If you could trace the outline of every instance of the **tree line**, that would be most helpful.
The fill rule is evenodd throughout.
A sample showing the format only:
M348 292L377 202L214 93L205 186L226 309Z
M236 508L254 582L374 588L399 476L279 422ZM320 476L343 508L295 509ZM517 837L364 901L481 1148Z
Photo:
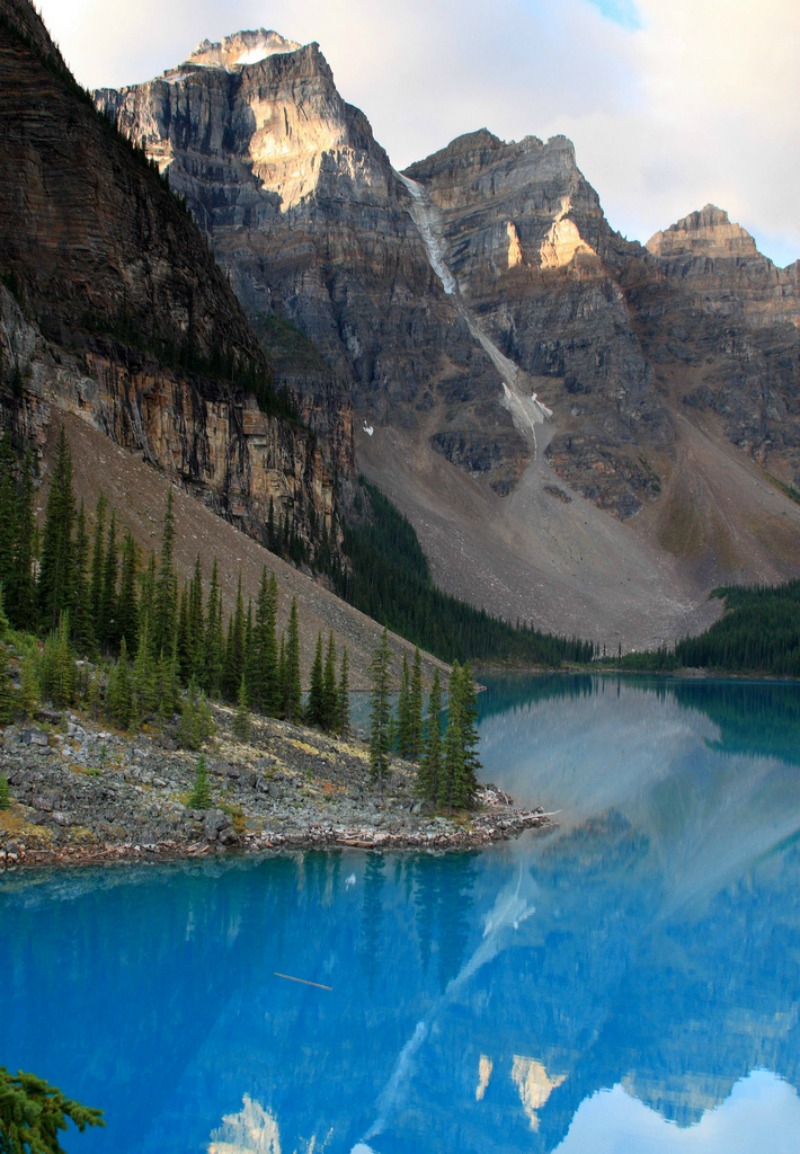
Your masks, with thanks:
M44 638L44 646L23 645L19 708L29 710L39 693L59 705L86 704L93 712L126 729L152 714L170 716L180 707L187 745L198 746L211 721L207 699L235 704L241 731L250 710L346 735L349 725L348 654L338 652L331 632L322 659L323 635L318 636L308 708L303 703L297 604L293 599L287 625L279 639L277 634L278 590L275 576L263 568L256 600L245 603L240 575L235 606L226 623L216 557L206 594L199 554L190 580L180 587L174 564L175 520L171 490L168 496L159 551L144 561L130 531L120 533L115 512L100 495L91 534L84 507L75 500L69 447L62 428L57 444L42 530L38 532L34 515L34 477L30 452L21 461L4 438L0 439L0 583L8 624L30 637ZM4 648L0 714L13 708L7 689L8 653ZM77 658L96 663L91 668Z

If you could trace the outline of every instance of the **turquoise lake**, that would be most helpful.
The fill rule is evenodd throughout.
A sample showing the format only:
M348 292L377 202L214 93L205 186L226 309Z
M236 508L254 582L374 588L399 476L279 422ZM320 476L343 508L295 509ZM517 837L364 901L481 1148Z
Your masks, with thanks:
M796 1154L800 1119L800 687L773 683L636 681L589 677L495 680L481 697L481 753L487 780L559 814L560 829L467 855L336 853L0 876L0 1065L36 1071L72 1096L104 1109L108 1127L63 1139L70 1154L321 1154L544 1154Z

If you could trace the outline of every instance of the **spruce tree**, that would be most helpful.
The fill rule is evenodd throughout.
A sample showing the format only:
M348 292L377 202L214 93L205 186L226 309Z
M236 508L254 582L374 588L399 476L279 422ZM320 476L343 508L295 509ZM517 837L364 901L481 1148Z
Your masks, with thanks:
M337 727L337 714L338 700L336 670L336 648L332 630L328 639L323 676L322 709L322 716L321 720L322 728L327 732L333 732Z
M10 807L10 794L9 783L7 774L4 770L0 777L0 810L8 810Z
M205 758L202 754L198 759L193 788L187 801L188 808L202 810L210 808L212 804L212 799Z
M65 610L61 613L57 627L48 636L45 643L40 664L39 680L43 696L47 697L57 708L74 704L78 681L76 664L70 643L69 612Z
M200 748L204 741L216 732L212 713L204 694L199 690L194 682L190 682L186 694L181 703L181 716L177 736L178 744L182 747L195 750Z
M72 634L77 652L83 656L93 653L95 646L94 625L91 608L89 573L89 538L86 530L84 505L81 501L77 517L76 525L74 559L74 590L71 620Z
M472 808L478 784L477 775L480 765L477 756L476 695L469 665L460 666L458 662L454 662L449 685L448 718L443 750L443 768L437 793L437 801L444 806L456 809Z
M129 728L134 716L133 682L125 639L121 642L119 656L112 666L106 693L106 713L110 720L119 728L125 730Z
M411 728L409 708L410 686L410 673L406 656L404 652L401 673L401 682L397 712L397 751L402 758L409 758L411 754Z
M428 704L427 719L424 734L417 785L418 791L425 800L434 803L438 801L443 756L441 719L442 707L442 692L439 670L435 669Z
M38 592L41 619L46 629L57 629L60 615L71 608L73 597L73 532L75 517L75 500L72 485L72 469L71 456L62 425L57 444L46 508L39 573Z
M298 722L302 715L302 694L300 660L299 626L296 600L292 599L290 615L285 637L285 650L283 674L283 711L285 719L291 722Z
M335 730L343 740L349 736L350 722L349 681L349 656L348 651L345 647L342 653L338 686L337 691L337 709L335 723Z
M158 690L157 667L153 657L149 637L149 619L145 614L140 621L135 650L136 654L133 669L133 688L135 696L137 714L140 719L158 710L160 696ZM127 649L127 639L123 638Z
M137 551L135 542L131 533L127 531L123 540L120 584L117 611L117 624L119 637L125 639L129 653L137 653L137 642L139 630L139 613L136 589L137 563Z
M117 652L119 645L117 579L118 581L118 558L116 538L116 513L112 509L109 527L107 543L104 554L104 561L97 627L98 640L106 653Z
M305 713L305 721L308 726L323 728L323 697L324 693L323 680L322 633L318 633L315 652L310 674L309 695Z
M207 602L205 645L204 675L202 683L211 698L220 698L225 650L222 623L222 597L219 583L217 558L214 558L212 573Z
M373 655L370 668L372 681L371 700L371 717L369 746L370 762L370 781L383 785L389 774L392 713L389 698L391 670L391 654L389 646L387 630L384 628L380 642Z
M173 559L176 531L172 488L169 489L162 533L161 555L155 584L153 613L151 618L153 634L153 642L155 653L171 653L177 632L178 598L178 585L173 563Z
M231 702L236 700L241 679L244 672L245 658L246 627L242 587L242 576L240 571L238 580L237 595L234 613L229 620L223 671L222 694L224 699Z
M421 655L419 648L415 647L413 663L411 672L408 709L408 757L413 760L418 760L422 752L423 706L423 687Z
M105 1125L101 1111L67 1098L59 1089L34 1075L20 1071L14 1076L4 1067L0 1067L0 1149L3 1154L64 1154L59 1139L61 1131L66 1131L70 1119L81 1133L88 1126Z
M95 517L95 528L90 569L90 606L95 636L98 636L100 624L100 607L103 585L103 577L105 566L105 553L104 549L105 531L105 520L107 505L105 495L101 492L97 501Z
M16 695L14 691L9 668L9 654L5 645L0 642L0 726L5 726L13 720L16 710Z
M278 588L274 573L268 575L265 566L262 571L257 600L252 645L251 659L248 666L248 687L253 708L272 717L281 711L280 678L276 624L278 603Z
M202 571L199 553L196 557L193 575L189 586L185 645L186 681L192 678L202 680L205 660L205 624L203 606Z

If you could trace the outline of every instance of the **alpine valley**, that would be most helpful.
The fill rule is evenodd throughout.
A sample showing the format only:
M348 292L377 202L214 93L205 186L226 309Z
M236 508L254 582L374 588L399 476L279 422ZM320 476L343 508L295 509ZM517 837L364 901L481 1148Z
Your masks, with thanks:
M289 526L312 569L322 548L343 559L343 528L359 511L362 474L409 517L441 588L500 617L628 648L667 643L708 626L720 610L707 594L722 583L778 582L800 575L800 261L781 271L719 207L700 207L641 246L612 231L566 137L505 142L481 128L398 173L361 112L342 100L322 51L260 29L201 44L188 59L147 84L86 95L76 85L28 0L0 0L0 340L3 423L43 447L64 412L75 435L125 450L165 476L262 543L270 516ZM316 608L324 590L309 580L302 595Z

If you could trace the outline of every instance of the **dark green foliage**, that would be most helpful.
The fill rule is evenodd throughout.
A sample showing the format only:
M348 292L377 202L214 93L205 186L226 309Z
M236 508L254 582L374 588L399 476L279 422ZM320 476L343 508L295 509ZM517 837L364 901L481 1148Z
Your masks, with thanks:
M5 645L0 642L0 726L5 726L13 720L17 706L16 698L9 671L9 655Z
M73 641L77 652L83 654L91 653L95 645L95 636L94 621L91 609L89 574L89 538L86 530L84 506L82 501L78 511L76 526L74 560L74 591L71 624Z
M171 651L177 635L178 613L178 584L173 563L173 558L176 530L172 489L169 489L162 533L162 540L160 560L154 591L154 602L151 620L152 624L152 641L155 653Z
M725 599L725 611L723 617L700 636L680 640L671 651L665 645L654 651L630 654L608 661L613 667L640 671L665 672L684 667L777 676L800 677L800 580L776 586L731 586L718 588L712 595Z
M88 1126L105 1125L101 1111L81 1104L64 1096L61 1091L34 1075L20 1071L14 1076L4 1067L0 1067L0 1154L64 1154L58 1134L66 1129L71 1120L81 1133Z
M442 775L442 696L441 681L438 668L434 673L428 706L427 717L423 740L417 786L419 792L425 800L435 803L439 795L440 780Z
M62 425L59 435L47 502L39 572L38 593L42 623L46 629L56 629L61 612L71 610L74 589L73 542L72 536L75 517L75 501L72 486L72 468L70 452Z
M205 758L202 754L198 760L193 788L187 801L188 808L202 810L211 808L212 799Z
M300 658L299 627L296 602L293 598L283 647L282 674L282 687L283 715L289 722L298 722L302 714L302 700Z
M309 695L305 713L305 720L308 725L319 728L324 728L323 677L322 635L318 633L314 658L311 666Z
M126 643L122 641L119 656L111 668L106 689L105 712L108 718L120 729L128 729L134 719L134 680L130 666Z
M263 567L258 593L253 631L246 666L246 674L249 698L253 709L272 717L280 711L280 700L278 670L278 652L276 632L276 625L278 598L277 584L274 574L269 575Z
M382 785L389 774L392 739L392 713L389 699L391 672L391 654L389 646L387 630L384 628L380 642L373 655L370 669L372 682L370 737L369 743L370 761L370 778L373 783L377 782Z
M204 673L201 684L212 698L218 698L221 692L223 668L225 653L222 618L222 597L218 577L218 567L216 557L213 563L212 574L207 603L206 618Z
M100 615L100 604L103 587L103 577L105 566L105 520L107 508L107 502L102 492L98 497L95 516L95 529L90 568L90 608L96 634Z
M136 591L137 561L137 552L134 540L129 530L125 535L123 542L120 585L117 609L117 628L120 639L125 639L129 652L136 652L139 628L137 595Z
M14 561L7 592L13 609L14 624L19 630L35 631L37 620L37 590L35 572L35 564L37 548L37 535L34 513L33 466L31 453L28 449L24 456L15 512Z
M474 804L480 766L477 754L477 701L475 688L469 665L460 666L457 661L453 666L449 684L447 729L444 737L442 767L437 790L437 804L452 809L470 809Z
M5 771L0 776L0 810L8 810L10 807L10 793L8 777Z
M112 510L104 556L104 562L96 627L97 638L103 649L108 653L117 651L119 644L117 579L119 562L116 539L116 513Z
M346 739L349 733L350 723L349 688L349 651L345 648L342 653L339 678L337 689L337 705L335 721L335 730L341 738Z
M245 670L246 642L246 623L242 587L242 577L240 571L238 582L235 610L229 621L223 668L222 695L226 701L236 701L241 680Z
M177 736L178 743L181 747L195 750L200 748L205 740L214 735L215 727L210 707L203 693L197 689L196 685L192 682L189 686L181 706L181 716Z
M78 686L77 668L70 641L69 612L63 611L59 619L58 626L48 636L45 642L39 669L39 683L42 696L50 700L57 708L75 704Z
M432 582L426 560L411 524L378 489L362 480L365 493L360 522L344 527L344 546L352 565L351 571L334 570L333 579L339 595L392 630L447 661L482 660L557 667L564 661L590 661L593 649L592 643L547 635L526 626L517 628L440 591Z
M322 715L322 727L327 732L331 732L337 729L338 699L338 694L336 672L336 648L333 633L330 631L327 645L323 676Z

